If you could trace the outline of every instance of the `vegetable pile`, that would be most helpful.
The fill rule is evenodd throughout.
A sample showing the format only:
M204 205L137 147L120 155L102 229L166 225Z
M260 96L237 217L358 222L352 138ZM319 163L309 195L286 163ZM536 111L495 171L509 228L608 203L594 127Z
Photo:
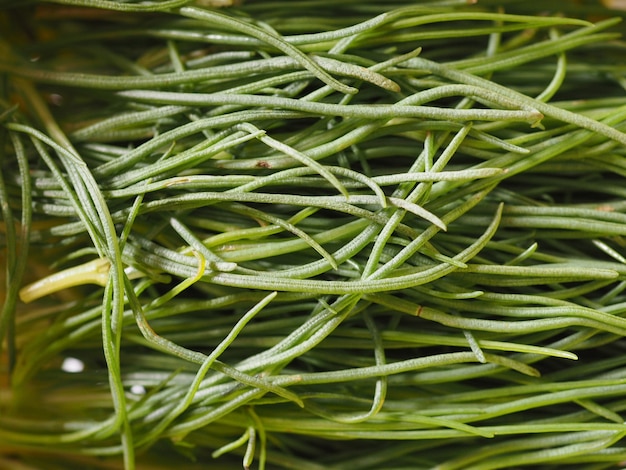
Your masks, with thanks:
M0 3L0 236L5 292L0 293L0 468L291 469L475 470L572 467L583 470L619 468L626 460L626 109L624 50L618 15L595 2L547 1L538 6L523 1L358 1L56 0Z

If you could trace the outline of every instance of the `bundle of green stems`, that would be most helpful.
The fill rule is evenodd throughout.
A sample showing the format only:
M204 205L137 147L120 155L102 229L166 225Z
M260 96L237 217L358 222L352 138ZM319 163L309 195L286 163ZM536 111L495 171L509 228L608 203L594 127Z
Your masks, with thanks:
M300 0L192 1L56 0L0 3L0 237L2 270L0 300L0 469L245 469L356 470L612 469L626 463L626 83L619 15L592 1L521 2Z

